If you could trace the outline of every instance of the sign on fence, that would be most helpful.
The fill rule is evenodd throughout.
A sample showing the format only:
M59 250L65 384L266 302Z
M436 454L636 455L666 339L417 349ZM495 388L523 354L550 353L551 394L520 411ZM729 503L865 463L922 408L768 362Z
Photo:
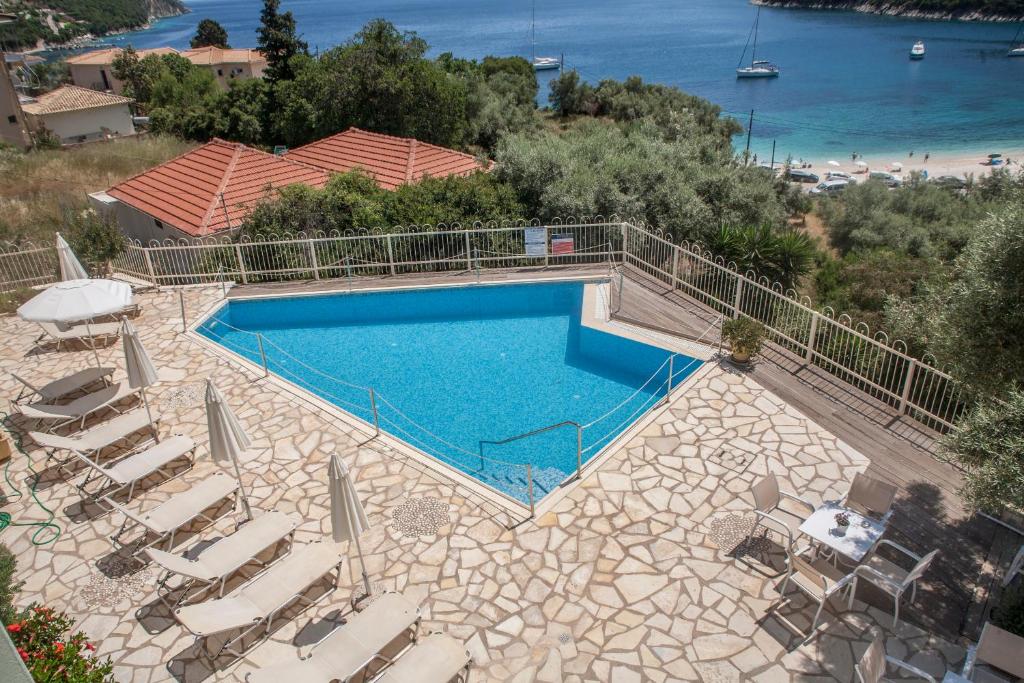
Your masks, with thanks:
M528 227L524 229L525 254L528 256L547 256L547 227Z
M557 255L570 255L574 253L574 236L571 234L565 233L567 234L556 234L552 236L552 254Z

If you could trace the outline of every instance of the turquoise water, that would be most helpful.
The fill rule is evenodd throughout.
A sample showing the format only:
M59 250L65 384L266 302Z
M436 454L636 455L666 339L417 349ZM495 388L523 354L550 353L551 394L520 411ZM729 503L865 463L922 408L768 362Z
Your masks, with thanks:
M200 333L259 364L260 358L255 332L262 335L270 370L368 422L374 419L367 387L373 387L382 429L523 502L528 500L524 463L532 464L538 499L576 471L576 428L564 427L506 445L490 443L560 422L596 423L582 431L582 461L587 461L665 395L670 352L580 325L584 283L570 283L467 287L230 301L202 324ZM672 361L674 386L701 366L695 359L678 355ZM511 467L481 457L519 464Z
M848 158L851 152L932 152L969 149L977 152L1024 146L1024 60L1003 57L1017 27L1010 24L926 21L841 12L765 8L762 12L759 54L781 65L780 79L737 81L734 74L756 11L744 0L547 0L537 8L537 52L546 56L564 53L566 62L592 81L638 74L650 81L671 84L712 100L745 121L751 109L756 109L752 148L763 156L770 152L772 139L778 140L777 156ZM283 9L295 12L299 28L312 48L324 49L344 41L371 18L385 17L405 30L415 30L431 44L434 53L450 51L459 56L530 55L530 3L489 0L351 0L341 3L312 0L283 0ZM234 46L254 46L260 0L190 0L191 14L161 21L149 30L117 37L115 44L186 46L200 18L211 17L225 25ZM906 56L917 39L926 41L927 59L912 63Z

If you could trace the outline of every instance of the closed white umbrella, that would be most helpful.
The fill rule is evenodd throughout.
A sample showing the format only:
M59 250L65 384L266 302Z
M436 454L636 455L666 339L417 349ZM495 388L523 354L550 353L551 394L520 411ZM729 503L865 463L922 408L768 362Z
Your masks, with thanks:
M100 317L113 314L123 310L132 304L133 298L131 288L126 283L103 279L78 279L58 283L50 287L20 306L17 310L18 316L27 321L36 322L64 323L86 321L87 331L91 320ZM93 349L97 364L101 363L94 344Z
M205 398L211 455L215 461L222 464L231 461L240 487L243 509L249 520L254 519L242 480L238 459L239 453L251 447L251 441L228 404L209 378L207 382Z
M83 279L88 279L88 274L75 255L69 245L59 233L56 234L56 244L61 275L61 280L65 281Z
M830 160L826 163L828 163L828 165L836 168L839 168L841 165L838 161L834 160Z
M122 341L126 365L127 379L130 387L140 389L147 414L151 424L153 420L145 389L158 381L156 369L141 341L136 330L130 321L124 318L123 322ZM159 441L160 436L156 435L155 440Z
M330 458L328 469L328 484L331 502L331 515L332 537L335 542L351 541L355 543L360 560L366 595L371 595L371 588L359 539L359 535L369 526L366 516L355 489L347 466L338 453L334 452Z

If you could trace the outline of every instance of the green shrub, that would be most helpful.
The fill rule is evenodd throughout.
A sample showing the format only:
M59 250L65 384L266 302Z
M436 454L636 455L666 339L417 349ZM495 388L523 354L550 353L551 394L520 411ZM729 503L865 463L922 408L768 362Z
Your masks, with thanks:
M735 352L748 354L752 357L761 351L766 334L766 329L764 325L754 319L744 316L725 321L722 326L722 337L727 341Z
M14 574L17 566L16 559L6 546L0 544L0 623L8 624L17 619L18 613L14 605L15 595L23 584L14 582Z

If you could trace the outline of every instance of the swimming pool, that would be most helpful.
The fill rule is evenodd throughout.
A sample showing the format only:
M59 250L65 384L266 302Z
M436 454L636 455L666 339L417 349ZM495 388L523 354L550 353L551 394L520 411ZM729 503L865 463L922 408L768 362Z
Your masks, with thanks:
M525 464L530 463L537 499L554 488L577 471L577 428L570 424L506 444L496 442L564 421L580 424L580 460L586 462L665 396L670 366L675 387L702 364L695 359L672 352L581 324L585 282L574 282L472 286L230 300L197 327L198 333L256 363L261 363L259 333L270 372L371 423L376 405L381 429L519 501L528 502Z

